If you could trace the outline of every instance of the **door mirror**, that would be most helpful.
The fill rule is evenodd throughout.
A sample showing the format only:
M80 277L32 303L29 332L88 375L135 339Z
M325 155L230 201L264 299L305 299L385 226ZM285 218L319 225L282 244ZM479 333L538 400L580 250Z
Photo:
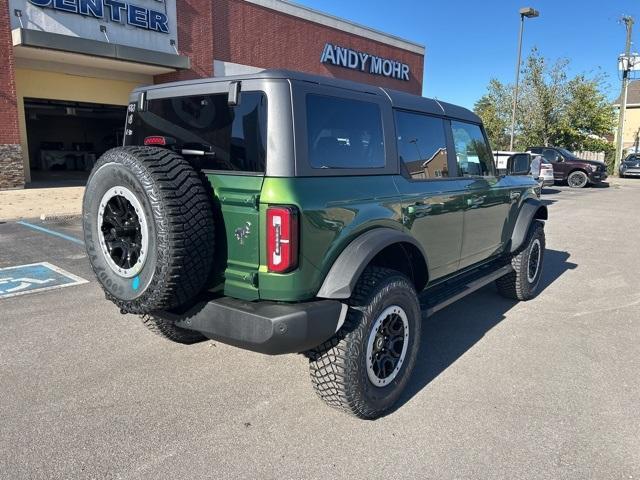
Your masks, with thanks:
M564 159L560 154L556 154L555 159L555 161L559 163L564 161Z
M523 153L521 154L515 154L510 156L507 160L507 175L528 175L530 171L531 161L532 158L529 154Z

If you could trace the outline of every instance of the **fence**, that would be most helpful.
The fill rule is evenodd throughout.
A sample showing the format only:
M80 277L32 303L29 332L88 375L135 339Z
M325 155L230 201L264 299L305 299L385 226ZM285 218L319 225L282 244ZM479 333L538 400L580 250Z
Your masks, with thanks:
M587 160L594 160L598 161L605 162L605 152L580 151L573 151L574 155L579 158Z

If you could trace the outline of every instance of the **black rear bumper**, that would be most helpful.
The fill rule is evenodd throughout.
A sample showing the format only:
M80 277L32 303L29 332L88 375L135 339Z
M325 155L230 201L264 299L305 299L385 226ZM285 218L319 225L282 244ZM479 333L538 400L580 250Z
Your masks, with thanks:
M176 322L179 327L200 332L207 337L242 348L270 355L303 352L319 345L334 335L344 319L347 307L340 302L332 300L321 300L292 304L272 302L248 302L226 297L209 301L201 302L185 313L180 315L164 312L160 315Z

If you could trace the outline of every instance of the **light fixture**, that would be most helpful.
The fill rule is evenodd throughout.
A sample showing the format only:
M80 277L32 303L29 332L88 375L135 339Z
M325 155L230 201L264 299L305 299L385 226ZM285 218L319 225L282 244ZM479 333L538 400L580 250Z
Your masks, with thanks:
M538 11L531 7L524 7L519 10L520 15L529 18L534 18L539 16L539 11Z
M172 46L173 47L177 55L178 54L179 54L178 50L176 46L176 41L175 39L171 39L169 40L170 46Z
M14 15L18 18L21 28L25 28L24 27L22 19L22 10L18 9L14 9Z
M513 152L514 146L515 125L516 117L516 113L518 97L519 78L521 59L522 41L524 25L524 18L534 18L540 15L539 11L531 7L524 7L519 9L520 19L520 25L518 41L517 59L514 91L513 98L511 122L510 143L509 150Z
M109 38L107 34L107 27L104 25L100 25L100 32L102 32L103 33L105 37L107 42L110 43L110 42Z

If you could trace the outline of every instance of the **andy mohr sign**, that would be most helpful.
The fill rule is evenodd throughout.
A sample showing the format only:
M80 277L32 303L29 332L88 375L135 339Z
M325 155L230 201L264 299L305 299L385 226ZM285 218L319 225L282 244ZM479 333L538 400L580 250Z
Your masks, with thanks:
M394 60L387 59L370 54L343 47L326 42L321 57L321 62L367 73L377 75L381 75L392 78L408 81L409 79L410 69L408 65Z

